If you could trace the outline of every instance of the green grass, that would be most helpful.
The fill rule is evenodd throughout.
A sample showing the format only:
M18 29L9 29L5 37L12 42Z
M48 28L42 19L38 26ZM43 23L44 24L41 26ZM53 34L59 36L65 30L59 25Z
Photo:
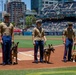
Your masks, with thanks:
M19 41L19 48L33 48L32 37L33 36L15 36L14 39L15 37L15 42ZM47 40L46 44L46 46L49 44L58 45L62 44L62 40ZM47 36L47 39L50 38L55 38L53 37L57 38L61 38L61 36Z
M0 75L76 75L76 67L70 67L68 68L62 68L48 69L37 69L23 70L0 70Z
M76 67L70 67L68 68L62 68L50 69L45 69L33 70L27 71L27 75L76 75Z
M33 45L32 40L27 40L21 39L23 40L15 40L15 42L19 41L19 48L33 48ZM58 45L62 44L62 41L60 40L48 40L47 39L46 46L49 44Z
M16 34L15 38L21 38L19 39L24 38L22 39L27 38L32 38L32 36L25 36L19 35L21 36L17 35ZM48 38L61 38L63 36L45 36Z
M21 39L23 40L15 40L15 42L19 42L19 48L33 48L32 40L25 40Z

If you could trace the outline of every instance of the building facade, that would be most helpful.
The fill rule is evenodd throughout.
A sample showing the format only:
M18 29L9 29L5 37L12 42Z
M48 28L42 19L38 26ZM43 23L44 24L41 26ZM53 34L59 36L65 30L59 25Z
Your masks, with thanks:
M2 12L0 12L0 23L2 20Z
M17 2L21 2L21 0L6 0L6 3L16 1Z
M35 10L37 13L39 9L39 0L31 0L31 10Z
M6 10L9 14L10 12L11 17L10 18L10 22L14 22L15 24L15 26L21 25L20 22L21 24L20 20L22 20L20 19L25 20L25 16L26 6L24 2L22 2L18 1L20 2L15 1L17 2L14 1L6 3L6 8L7 6ZM22 25L26 23L24 22L22 22Z

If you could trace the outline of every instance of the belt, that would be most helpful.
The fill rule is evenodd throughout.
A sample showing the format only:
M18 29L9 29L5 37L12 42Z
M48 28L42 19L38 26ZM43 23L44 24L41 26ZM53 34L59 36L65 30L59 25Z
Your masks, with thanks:
M72 38L68 38L70 40L74 40Z
M4 33L3 36L10 36L10 34L8 34Z

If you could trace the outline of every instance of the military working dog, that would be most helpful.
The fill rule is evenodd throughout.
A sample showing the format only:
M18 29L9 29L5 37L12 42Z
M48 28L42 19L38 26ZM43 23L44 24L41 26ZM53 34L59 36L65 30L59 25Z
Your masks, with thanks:
M54 54L54 50L55 50L52 44L50 44L52 45L48 44L48 48L44 48L44 62L47 63L51 63L49 62L50 60L50 56L52 51Z
M18 50L18 46L19 42L15 43L13 43L13 45L11 49L11 54L12 52L11 58L12 64L18 64L17 56Z
M76 46L76 42L74 45L74 50L72 50L72 59L74 63L76 60L76 52L75 48Z

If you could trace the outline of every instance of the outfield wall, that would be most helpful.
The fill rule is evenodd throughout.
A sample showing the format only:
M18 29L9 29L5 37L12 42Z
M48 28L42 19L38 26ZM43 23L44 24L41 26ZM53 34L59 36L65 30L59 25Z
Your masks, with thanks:
M46 35L62 35L62 32L45 32Z
M46 35L60 35L58 36L62 35L62 32L57 32L53 31L55 32L45 32ZM32 32L23 32L22 36L23 34L24 36L27 35L32 35Z

